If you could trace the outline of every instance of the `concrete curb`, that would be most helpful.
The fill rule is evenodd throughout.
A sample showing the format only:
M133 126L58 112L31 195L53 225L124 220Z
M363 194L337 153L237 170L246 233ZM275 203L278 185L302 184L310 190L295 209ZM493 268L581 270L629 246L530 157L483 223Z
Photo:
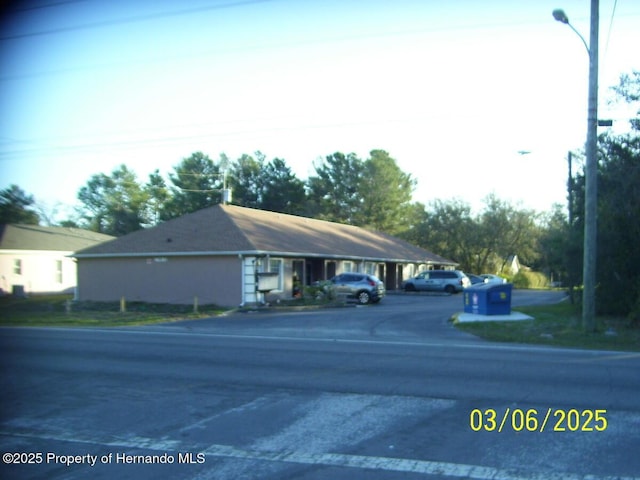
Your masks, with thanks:
M512 311L512 313L508 315L485 315L469 313L457 313L451 318L454 324L460 323L477 322L514 321L533 320L533 317L519 312Z

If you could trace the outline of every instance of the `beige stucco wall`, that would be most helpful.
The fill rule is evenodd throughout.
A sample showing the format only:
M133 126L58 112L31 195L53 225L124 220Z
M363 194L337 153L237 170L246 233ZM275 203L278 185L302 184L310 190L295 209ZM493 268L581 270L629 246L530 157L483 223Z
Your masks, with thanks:
M26 294L72 292L76 284L76 269L75 260L67 256L73 252L53 251L4 250L0 252L0 289L6 293L11 293L14 285L22 285ZM14 266L15 260L21 260L21 274L14 273ZM62 272L58 275L58 262L61 262Z
M241 302L241 258L235 256L183 256L171 257L78 259L78 300L105 301L116 301L123 297L128 301L140 301L156 303L191 304L197 296L199 305L216 304L222 306L238 306Z

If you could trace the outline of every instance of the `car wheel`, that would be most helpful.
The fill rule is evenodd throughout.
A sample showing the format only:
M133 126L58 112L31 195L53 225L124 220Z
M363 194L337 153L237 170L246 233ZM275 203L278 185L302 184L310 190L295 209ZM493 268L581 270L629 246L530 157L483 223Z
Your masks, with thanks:
M416 291L415 285L409 283L405 285L405 291L409 292L412 291Z
M455 287L454 287L451 285L447 285L445 288L445 292L449 294L454 294L456 292Z
M358 303L363 304L367 304L370 302L371 298L370 294L366 291L362 291L357 294L357 297Z

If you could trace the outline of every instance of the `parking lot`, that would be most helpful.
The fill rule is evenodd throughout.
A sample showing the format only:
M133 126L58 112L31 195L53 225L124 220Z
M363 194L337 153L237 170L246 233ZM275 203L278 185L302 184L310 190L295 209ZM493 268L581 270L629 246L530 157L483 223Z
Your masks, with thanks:
M390 292L379 304L360 306L353 302L339 308L317 308L303 309L274 307L262 307L252 310L232 313L223 317L166 324L157 328L176 330L193 330L244 335L267 335L280 336L380 340L433 341L478 341L474 336L458 331L449 321L452 315L463 311L463 294L454 294ZM565 297L565 292L558 291L514 290L512 298L513 309L519 306L556 303Z

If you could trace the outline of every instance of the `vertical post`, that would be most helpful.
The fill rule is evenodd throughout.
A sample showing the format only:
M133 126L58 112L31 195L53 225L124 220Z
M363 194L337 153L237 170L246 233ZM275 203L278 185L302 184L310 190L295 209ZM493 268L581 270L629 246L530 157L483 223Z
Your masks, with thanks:
M567 159L568 163L568 178L567 182L568 200L568 221L570 228L573 224L573 193L572 164L572 152L569 150Z
M585 214L584 237L583 270L583 297L582 322L585 330L592 332L595 328L595 297L597 242L597 172L598 168L597 155L597 116L598 86L598 51L599 11L599 0L591 0L589 67L588 112L588 122L586 153L585 180Z
M126 301L124 296L122 296L120 300L120 313L126 313Z
M226 170L227 169L223 170L223 180L222 199L222 204L225 205L226 205L227 201L226 200Z
M198 297L196 296L194 296L194 302L193 309L193 313L196 314L198 313Z

